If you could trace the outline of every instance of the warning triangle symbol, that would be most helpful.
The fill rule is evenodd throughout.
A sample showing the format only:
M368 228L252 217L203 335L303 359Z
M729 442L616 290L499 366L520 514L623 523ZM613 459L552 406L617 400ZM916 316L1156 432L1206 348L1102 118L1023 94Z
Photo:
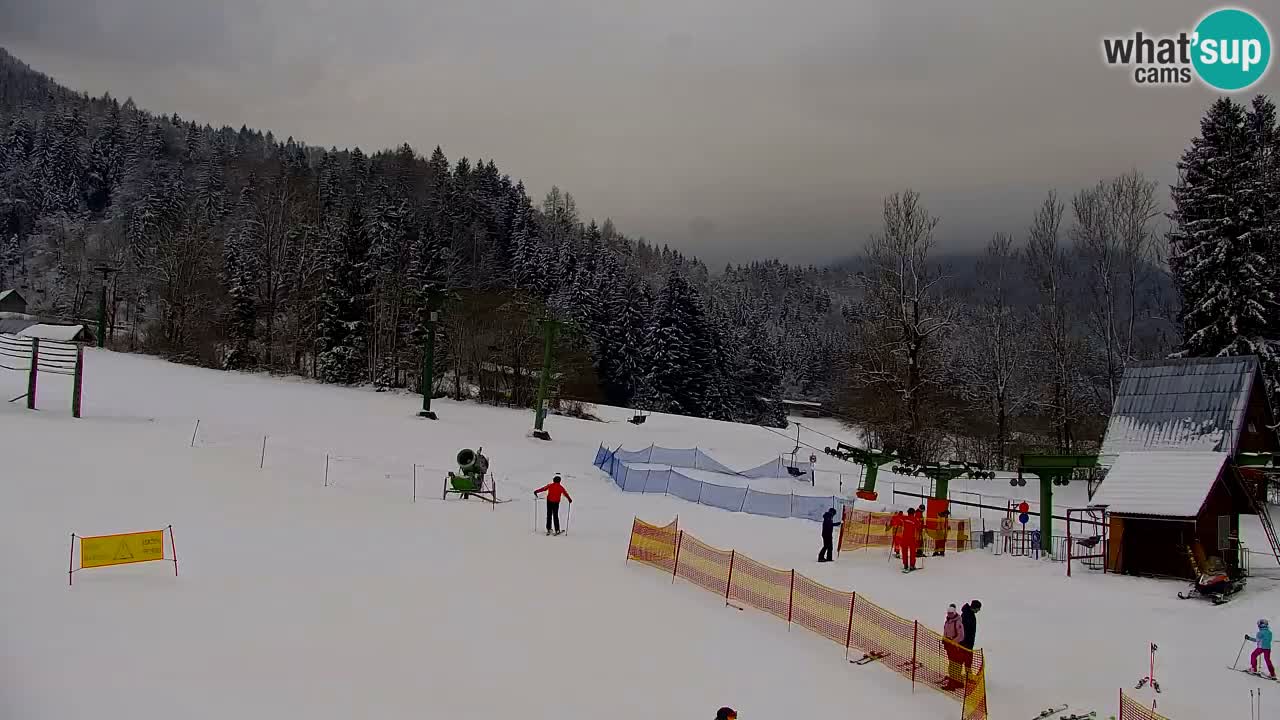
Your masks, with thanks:
M128 546L127 540L122 539L119 544L115 555L113 559L115 561L120 561L133 560L134 557Z

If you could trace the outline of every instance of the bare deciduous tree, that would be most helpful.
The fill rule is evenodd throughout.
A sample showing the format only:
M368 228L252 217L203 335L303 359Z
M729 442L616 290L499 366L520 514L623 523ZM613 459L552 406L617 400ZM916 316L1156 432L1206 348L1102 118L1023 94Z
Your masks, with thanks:
M1012 418L1024 410L1032 398L1027 368L1031 339L1026 312L1014 306L1009 295L1023 259L1008 234L998 233L989 242L983 256L977 263L977 291L965 314L966 332L954 335L950 371L955 380L955 392L989 423L994 433L994 443L985 460L989 465L1003 467L1007 458Z
M1045 387L1036 404L1051 416L1057 449L1063 452L1070 451L1076 444L1075 427L1082 411L1081 397L1085 384L1081 375L1084 351L1082 340L1075 331L1077 324L1077 304L1073 300L1071 288L1076 270L1070 256L1060 241L1061 225L1064 209L1055 192L1051 191L1034 217L1029 232L1026 263L1040 295L1036 309L1036 360L1041 376L1046 378Z
M867 251L867 271L859 276L866 294L859 316L862 347L853 364L851 381L856 387L875 388L899 398L897 411L889 422L897 427L884 427L880 434L910 453L920 451L926 422L921 407L930 389L935 389L941 380L940 363L936 362L937 345L953 324L958 306L942 292L943 271L930 260L935 242L933 232L939 220L928 213L916 192L910 190L887 197L883 207L883 231L873 236Z
M1120 378L1125 367L1139 357L1143 345L1139 320L1150 315L1149 288L1156 259L1156 236L1150 224L1158 215L1154 193L1156 184L1134 171L1079 192L1072 201L1076 224L1071 233L1078 253L1087 261L1087 284L1091 296L1088 315L1089 327L1099 345L1101 386L1106 388L1108 408L1114 402Z

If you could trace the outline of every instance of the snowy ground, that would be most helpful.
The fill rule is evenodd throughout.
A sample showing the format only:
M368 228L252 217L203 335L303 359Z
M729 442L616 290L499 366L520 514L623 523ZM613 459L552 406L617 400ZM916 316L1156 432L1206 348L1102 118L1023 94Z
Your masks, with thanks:
M708 593L623 561L632 515L663 524L679 513L681 526L704 540L860 593L896 612L939 628L946 603L983 599L978 641L986 649L992 718L1025 719L1052 703L1114 714L1119 687L1131 688L1147 671L1147 643L1158 642L1159 709L1174 719L1244 716L1254 679L1226 670L1257 617L1277 617L1277 580L1256 577L1245 596L1222 608L1174 598L1182 584L1082 574L1068 581L1060 564L974 552L928 560L925 571L903 577L881 552L867 551L818 566L815 523L731 513L662 496L624 494L591 465L597 445L699 447L732 467L750 467L792 449L795 437L741 425L654 415L641 427L623 422L629 412L601 407L606 424L550 417L551 444L528 439L531 413L436 401L439 423L413 417L421 401L413 396L320 386L296 380L215 372L97 351L88 353L84 420L72 420L61 377L41 381L39 414L13 404L1 405L0 555L0 718L112 720L152 715L189 718L612 717L709 717L717 706L731 703L748 717L959 717L959 705L876 666L850 666L831 643L762 614L729 610ZM66 587L69 533L86 535L162 527L174 525L182 576L160 563L83 571ZM459 448L483 445L508 503L496 507L439 499L441 477ZM535 533L531 492L554 472L562 473L574 498L568 535L554 539ZM819 453L818 492L831 477L858 470ZM5 399L23 392L23 377L11 372L0 376ZM854 439L831 421L805 420L804 426ZM1015 491L1000 480L979 482L996 497Z

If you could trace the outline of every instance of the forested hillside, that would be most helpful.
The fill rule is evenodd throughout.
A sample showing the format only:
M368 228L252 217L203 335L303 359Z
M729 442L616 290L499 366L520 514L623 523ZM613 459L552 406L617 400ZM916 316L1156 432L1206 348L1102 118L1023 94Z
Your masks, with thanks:
M537 320L548 314L571 321L561 354L567 396L750 422L783 423L776 400L784 391L817 392L830 378L817 358L831 343L831 295L806 279L818 272L765 263L713 279L700 261L623 235L612 223L582 217L571 194L554 189L537 202L491 160L448 159L438 147L426 158L407 145L377 153L318 148L251 129L215 128L146 112L130 102L76 95L0 52L0 228L3 238L2 285L19 287L39 312L73 319L95 315L101 265L110 266L109 319L111 344L226 368L259 368L311 375L327 382L417 386L425 324L432 306L440 310L439 372L452 392L479 385L485 400L528 403L527 370L542 365Z
M105 268L110 345L210 366L300 374L325 382L418 388L426 326L437 311L436 391L489 402L531 406L542 352L539 319L567 321L556 352L560 397L777 426L786 424L778 397L821 399L838 415L917 459L962 458L999 466L1025 449L1079 450L1097 442L1125 366L1170 354L1263 354L1275 393L1276 236L1280 156L1273 107L1262 97L1249 108L1221 100L1184 159L1172 219L1159 212L1164 190L1135 170L1047 197L1020 228L994 228L986 250L970 255L938 247L946 226L914 191L886 193L881 231L832 253L854 259L828 268L796 267L765 259L711 270L694 257L648 243L578 208L571 193L555 188L536 200L492 160L447 157L444 151L325 149L251 128L216 128L69 91L0 50L0 287L18 287L36 313L66 319L93 318Z

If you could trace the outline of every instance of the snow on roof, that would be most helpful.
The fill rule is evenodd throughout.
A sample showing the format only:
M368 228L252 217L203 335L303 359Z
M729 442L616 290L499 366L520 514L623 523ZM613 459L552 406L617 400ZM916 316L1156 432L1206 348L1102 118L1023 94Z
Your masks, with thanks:
M1111 514L1191 518L1197 516L1228 458L1227 453L1196 451L1167 451L1125 452L1118 456L1091 500L1089 505L1106 505Z
M76 339L79 334L84 331L84 325L64 325L34 324L16 333L21 336L53 341L70 342Z
M9 317L0 317L0 334L16 335L35 324L35 321L25 319Z
M11 290L6 290L0 291L0 301L4 300L12 294L16 294L15 290L9 289Z
M1194 450L1233 453L1239 437L1258 365L1253 356L1230 357L1169 360L1129 367L1122 378L1100 453L1102 465L1108 466L1120 453L1149 450Z

